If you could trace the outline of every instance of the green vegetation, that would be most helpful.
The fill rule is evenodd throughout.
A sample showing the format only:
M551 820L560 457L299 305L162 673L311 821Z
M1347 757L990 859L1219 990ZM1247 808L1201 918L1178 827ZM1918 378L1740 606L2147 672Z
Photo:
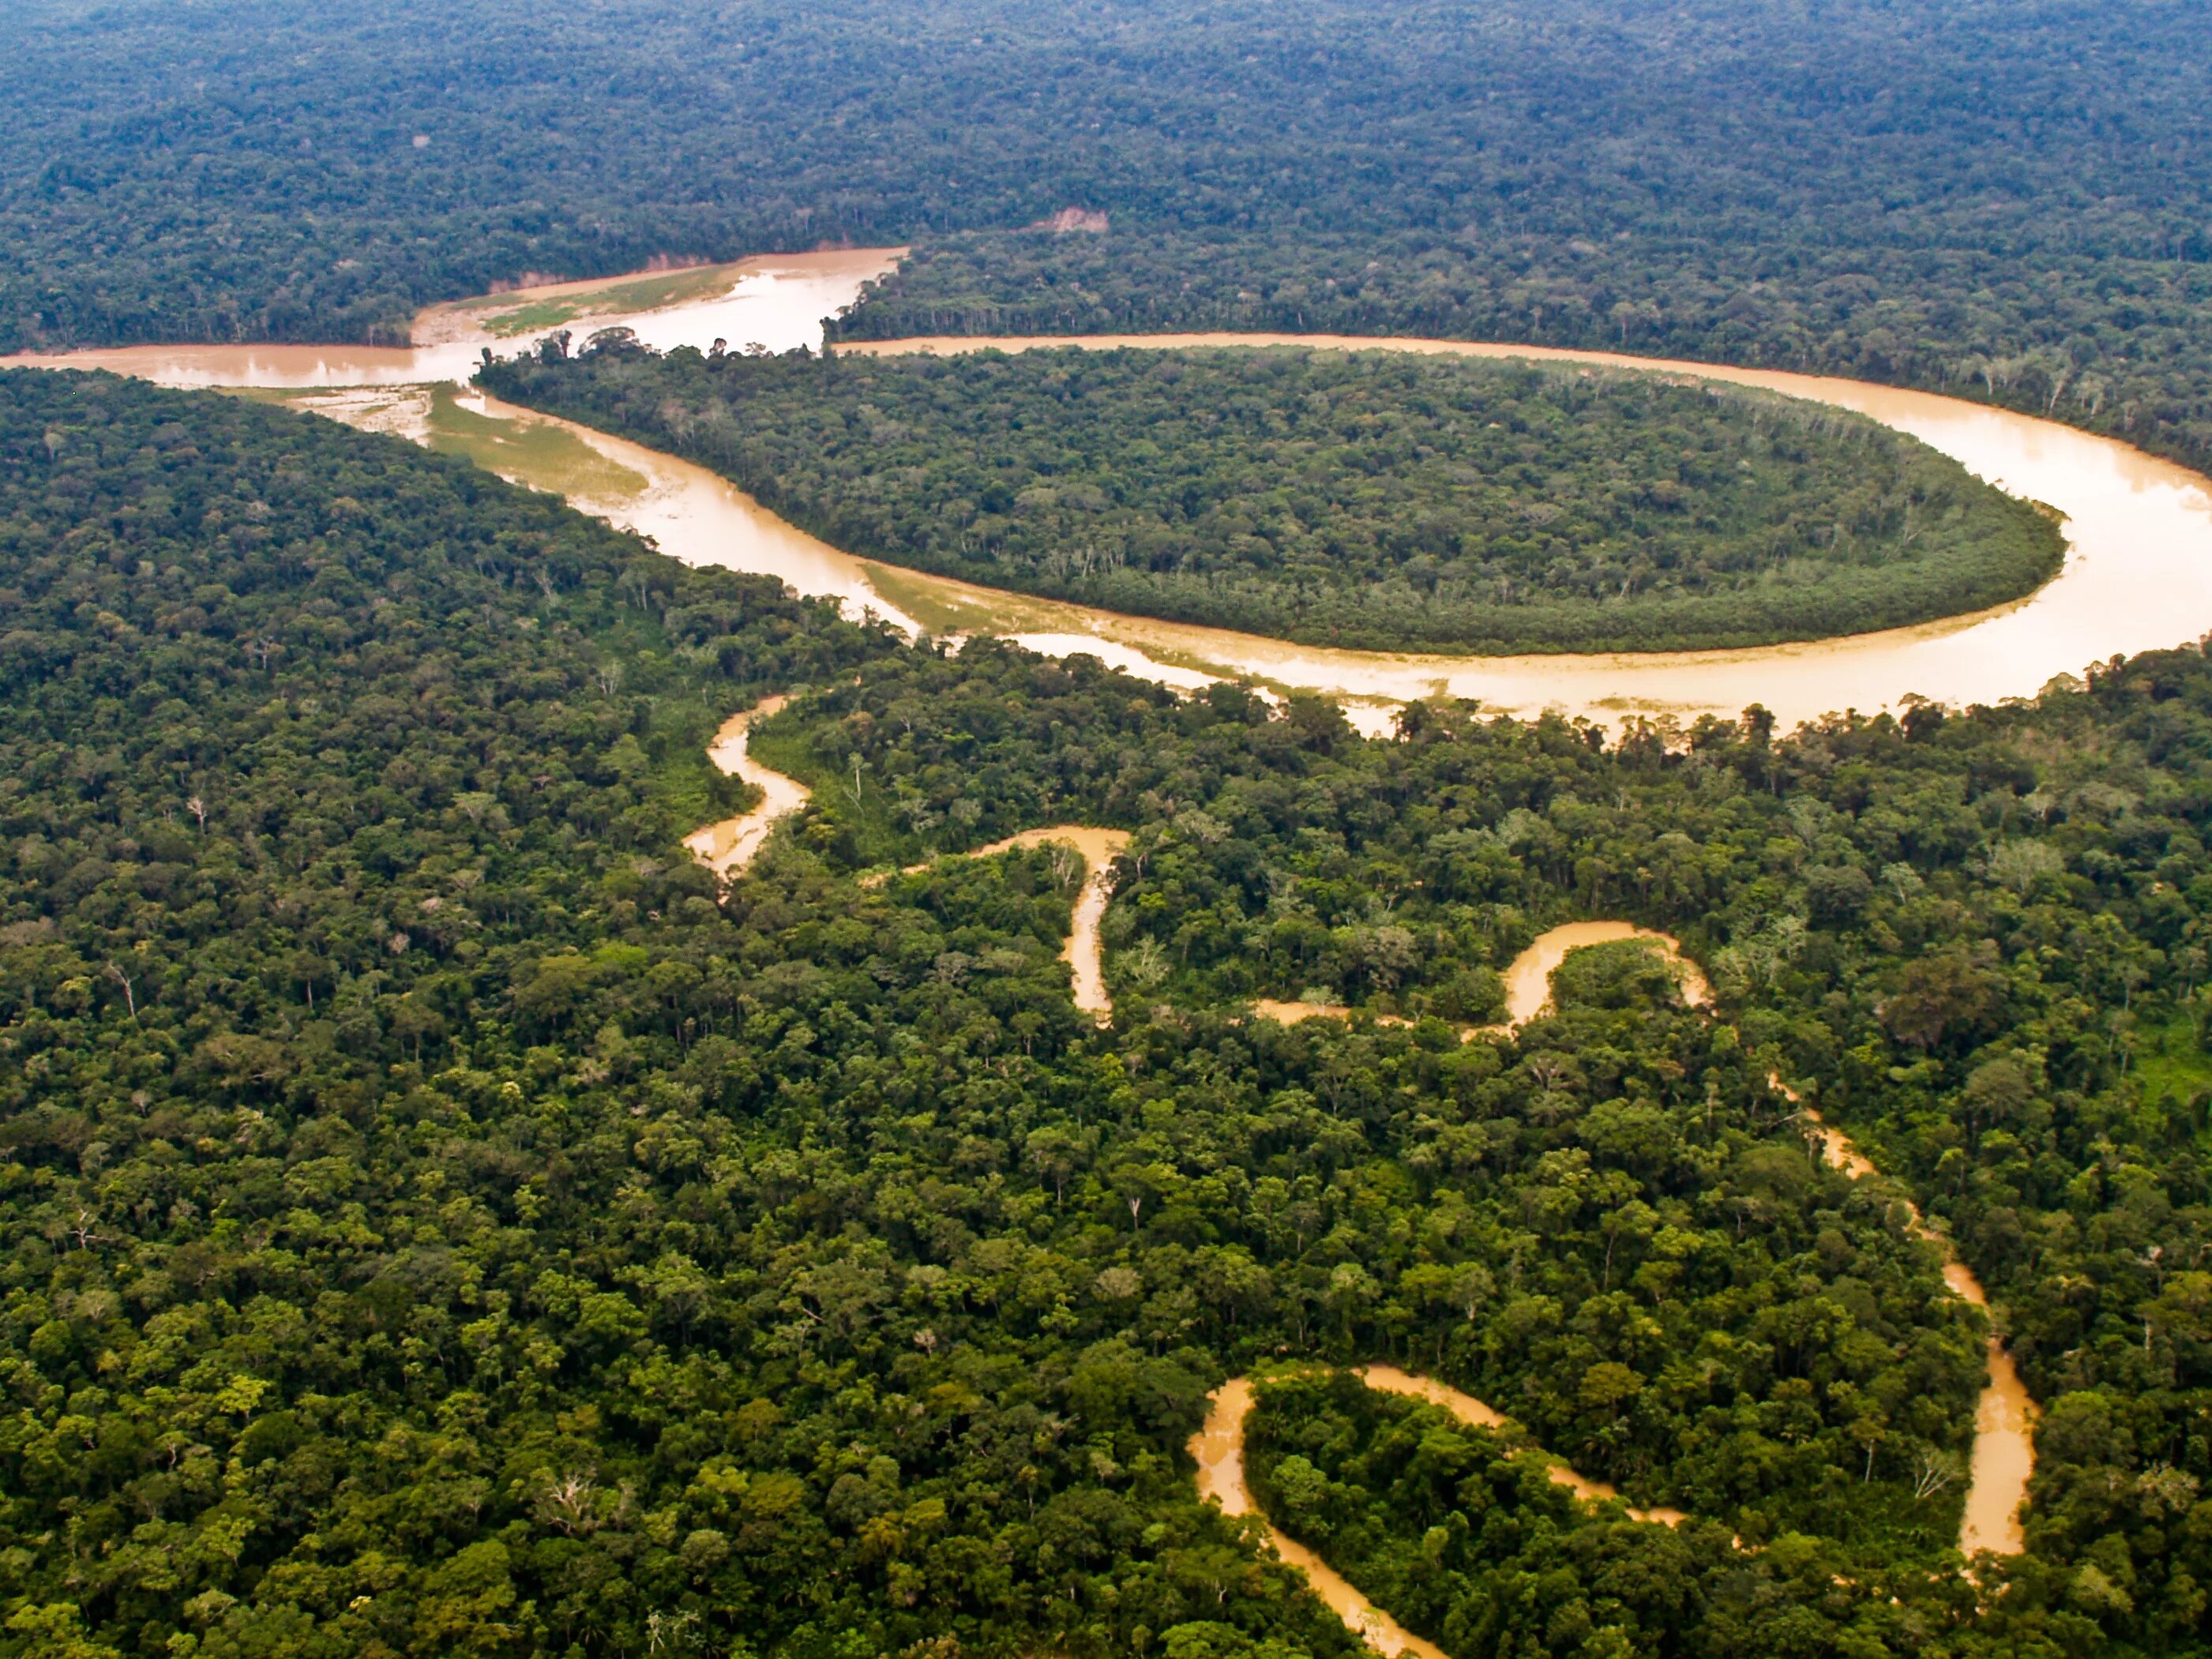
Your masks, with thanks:
M479 314L479 321L486 332L503 337L548 331L583 318L611 316L653 310L716 295L730 287L737 276L731 265L720 265L681 270L598 289L587 293L546 296L503 295L466 301L463 309Z
M617 348L502 362L482 376L494 392L702 460L808 530L850 551L966 580L1121 611L1336 645L1491 651L1702 648L1817 638L1924 621L2016 599L2056 572L2063 552L2057 527L1919 444L1861 419L1785 399L1635 374L1303 350L1033 352L950 357L736 357Z
M975 641L954 659L902 653L805 702L817 782L860 773L915 824L908 844L970 844L1010 823L1096 813L1138 823L1107 921L1109 975L1136 1030L1170 1024L1184 1052L1203 1050L1212 1029L1190 1012L1320 985L1376 1010L1456 1016L1540 927L1579 915L1624 915L1677 933L1717 980L1723 1023L1633 1011L1647 997L1598 962L1591 1000L1531 1027L1502 1053L1438 1026L1252 1028L1235 1053L1309 1053L1298 1091L1334 1124L1415 1118L1391 1176L1455 1206L1510 1194L1491 1244L1474 1224L1420 1266L1480 1263L1494 1287L1546 1261L1582 1261L1583 1290L1455 1310L1327 1241L1355 1211L1320 1210L1281 1220L1316 1264L1356 1265L1381 1288L1371 1340L1335 1346L1327 1297L1291 1352L1388 1356L1445 1376L1516 1415L1538 1441L1649 1500L1676 1495L1673 1483L1745 1480L1804 1434L1864 1435L1893 1480L1927 1451L1869 1389L1812 1386L1778 1355L1774 1399L1817 1401L1825 1431L1694 1393L1727 1344L1637 1352L1638 1274L1676 1282L1658 1229L1620 1239L1606 1288L1604 1160L1626 1154L1639 1180L1665 1166L1614 1117L1650 1103L1689 1146L1741 1091L1745 1123L1800 1147L1772 1071L1883 1152L1990 1286L2045 1418L2025 1557L2006 1567L2021 1625L1986 1618L1962 1650L2107 1638L2146 1650L2191 1651L2202 1638L2201 1486L2212 1468L2196 1426L2212 1400L2212 1297L2199 1263L2212 1237L2212 1182L2191 1098L2144 1086L2141 1031L2169 1024L2200 981L2211 890L2197 758L2212 732L2212 665L2195 650L2113 664L2027 707L1830 721L1781 742L1757 709L1741 725L1702 721L1674 750L1644 727L1607 747L1565 721L1480 720L1465 705L1415 704L1396 744L1361 743L1328 705L1295 697L1282 717L1231 687L1185 705L1168 728L1062 669ZM1854 1498L1864 1464L1838 1451L1816 1507L1768 1512L1771 1537L1802 1524L1881 1553L1898 1511ZM1607 1362L1634 1372L1642 1405L1672 1421L1658 1441L1594 1434L1581 1381ZM1814 1242L1828 1303L1870 1332L1857 1237ZM1771 1191L1730 1199L1706 1237L1729 1256L1780 1218ZM1384 1056L1429 1053L1444 1098L1403 1108ZM811 836L837 854L846 807L825 787ZM1842 1326L1780 1321L1825 1356L1851 1350ZM1693 1509L1759 1525L1756 1499L1733 1511L1706 1486ZM1741 1281L1755 1300L1789 1282L1761 1268ZM1261 1255L1279 1293L1290 1271Z
M582 438L550 423L494 418L462 406L451 385L431 388L428 444L435 452L465 458L483 467L574 501L601 502L633 499L647 489L647 480L638 473L604 456Z
M1654 942L1647 939L1629 939L1585 946L1569 953L1551 975L1552 1001L1559 1008L1582 1006L1644 1013L1685 1006L1678 971Z
M1833 722L1781 739L1758 712L1662 741L1416 704L1395 742L1360 741L1328 704L1218 688L1194 699L994 643L913 650L752 580L695 571L457 462L244 400L18 372L0 387L0 1654L125 1656L720 1650L1351 1657L1352 1638L1194 1492L1182 1449L1216 1380L1276 1358L1396 1360L1473 1389L1584 1469L1765 1547L1746 1577L1674 1569L1670 1537L1567 1509L1465 1436L1407 1463L1395 1407L1328 1398L1292 1446L1330 1487L1349 1571L1404 1574L1397 1509L1443 1526L1436 1618L1492 1619L1573 1653L1641 1651L1849 1652L1865 1633L1925 1656L2201 1650L2212 1388L2212 1183L2192 1102L2146 1088L2148 1033L2186 1025L2203 976L2212 664L2196 650L2115 664L2030 706ZM1948 1553L1982 1334L1880 1182L1845 1182L1814 1158L1775 1073L1867 1138L1989 1283L2045 1414L2027 1556L1960 1577ZM1576 958L1553 1014L1511 1037L1461 1042L1446 1024L1253 1021L1247 999L1322 984L1370 1008L1461 1014L1495 1005L1498 969L1540 926L1592 913L1669 927L1716 978L1720 1017L1682 1008L1635 947ZM1051 852L948 863L866 889L860 870L1072 817L1132 828L1107 921L1117 1023L1079 1018L1057 954L1074 892ZM800 693L761 744L815 785L817 806L726 895L677 843L744 796L700 756L715 721L773 686ZM1479 1475L1498 1524L1462 1534L1434 1516ZM1528 1571L1541 1591L1502 1608L1482 1589Z
M588 277L639 269L657 255L717 258L833 242L917 243L917 259L851 323L862 334L1231 327L1449 334L1737 361L1903 381L2057 415L2205 465L2212 442L2212 155L2197 139L2211 40L2191 8L2151 0L1897 7L1872 0L1660 6L1633 0L1494 0L1482 5L1148 1L1097 13L980 1L831 0L822 6L626 0L617 20L484 0L459 30L432 0L400 0L356 18L295 0L223 0L188 9L31 0L11 14L14 75L0 100L0 348L165 339L400 337L415 308L536 271ZM1073 204L1108 215L1104 235L1023 230Z
M1540 208L1502 224L1479 218L1456 232L1419 228L1348 234L1335 228L1170 229L1140 222L1103 238L995 230L918 240L910 259L830 331L832 339L890 339L918 335L1010 335L1261 331L1498 341L1765 368L1908 386L2063 421L2212 471L2212 258L2190 236L2172 243L2185 257L2150 257L2070 224L2053 240L1996 240L1994 227L1901 232L1902 245L1862 240L1888 215L1803 212L1823 229L1809 246L1741 204L1691 224L1669 204L1573 213L1571 228ZM1974 28L2002 30L1993 7L1946 12ZM1584 112L1592 131L1609 131L1620 100L1612 88L1606 109ZM2157 9L2128 4L2106 15L2140 23ZM2200 191L2176 218L2212 220ZM2069 32L2084 12L2037 7L2012 19L2066 12ZM1709 93L1717 103L1741 90L1734 84ZM2054 202L2046 222L2066 222Z
M1451 1653L1723 1656L1910 1651L1949 1590L1923 1571L1865 1571L1836 1580L1833 1557L1815 1540L1795 1534L1747 1551L1723 1528L1693 1518L1680 1529L1591 1514L1502 1435L1458 1423L1439 1408L1366 1389L1350 1375L1281 1376L1261 1383L1247 1427L1247 1471L1255 1494L1285 1531L1316 1549L1374 1601ZM1956 1504L1905 1498L1905 1507L1951 1510Z
M698 1652L798 1659L1356 1659L1357 1640L1193 1488L1185 1445L1220 1378L1275 1363L1399 1362L1478 1392L1589 1474L1698 1516L1680 1534L1578 1507L1501 1439L1332 1377L1272 1382L1253 1420L1255 1485L1286 1523L1454 1656L2180 1659L2212 1644L2211 659L2200 647L2112 662L2016 706L1623 732L1419 702L1376 743L1317 699L1164 690L990 641L911 647L765 581L685 568L464 459L573 474L582 447L434 405L435 454L251 400L0 371L0 1659L433 1659ZM996 0L475 8L219 0L187 7L24 0L0 107L0 349L161 339L398 337L416 308L533 270L584 276L822 241L917 241L917 257L841 326L850 334L1235 328L1477 336L1860 374L1990 399L2212 462L2212 155L2199 137L2212 33L2188 5L1564 3L1137 4L1048 14ZM1097 582L1307 637L1591 641L1809 602L1847 628L1928 583L2015 593L2049 566L2050 531L1856 422L1660 382L1285 354L907 362L646 361L617 350L501 374L713 459L860 549L1044 592ZM1984 1331L1893 1200L1910 1195L1981 1277L2042 1413L2025 1554L1961 1571L1951 1550ZM1050 851L860 875L1068 819L1130 830L1104 925L1115 1023L1079 1016L1058 954L1075 890ZM727 890L679 842L750 795L703 759L716 724L769 690L793 694L757 751L813 785L816 803ZM1550 1015L1492 1037L1504 964L1543 927L1595 915L1668 928L1713 979L1716 1010L1689 1010L1637 945L1571 957ZM1887 1174L1852 1182L1826 1169L1783 1083L1875 1153ZM1313 993L1360 1012L1284 1027L1249 1002ZM1024 229L1073 204L1106 215L1103 234Z
M2212 1054L2204 1048L2202 1011L2192 1007L2191 1017L2129 1032L2138 1084L2147 1097L2168 1102L2168 1109L2179 1109L2198 1120L2203 1127L2212 1127L2212 1121L2206 1121L2206 1106L2212 1102Z

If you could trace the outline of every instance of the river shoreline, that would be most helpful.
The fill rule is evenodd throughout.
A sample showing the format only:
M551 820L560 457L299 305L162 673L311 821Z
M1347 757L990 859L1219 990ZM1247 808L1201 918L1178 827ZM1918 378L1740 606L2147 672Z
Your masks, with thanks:
M1087 625L1124 647L1224 676L1395 702L1435 695L1474 698L1494 710L1527 714L1551 708L1606 722L1638 714L1685 720L1763 704L1787 726L1850 709L1872 714L1917 696L1958 705L2035 696L2047 683L2117 653L2172 647L2212 631L2212 480L2122 443L2051 422L1936 394L1841 379L1606 352L1440 339L1308 334L1213 332L1152 335L933 337L841 343L837 350L880 356L1050 349L1301 349L1389 351L1629 370L1753 387L1849 410L1921 440L1989 483L2056 512L2069 527L2069 552L2062 572L2027 598L1992 610L1871 634L1730 651L1472 658L1434 653L1369 653L1310 647L1196 626L1094 611Z
M1748 386L1854 411L1923 441L1995 486L2046 505L2066 520L2070 547L2062 572L2031 597L1996 611L1829 641L1702 653L1482 657L1335 650L1037 599L859 559L805 535L703 467L563 422L568 435L651 478L635 513L579 499L578 505L649 536L674 557L781 576L803 593L835 593L854 616L872 610L915 633L999 635L1051 656L1088 652L1130 672L1185 690L1219 679L1334 696L1364 733L1386 734L1395 708L1419 697L1469 698L1497 714L1562 713L1611 726L1639 716L1681 724L1761 704L1786 727L1835 713L1897 710L1915 696L1957 706L2029 696L2111 656L2185 645L2212 631L2212 480L2078 428L1928 392L1778 371L1497 343L1335 335L1197 334L931 337L840 343L838 350L870 353L1299 346L1575 364ZM821 345L823 318L854 304L867 280L896 264L897 249L763 257L730 292L625 317L593 315L593 325L636 325L641 340L657 348L757 340L770 350ZM420 348L154 347L4 361L15 365L112 369L180 386L326 390L465 378L483 346L471 343ZM393 428L392 413L354 398L327 412ZM457 303L464 313L544 300L542 289ZM651 271L580 285L604 291L671 278ZM509 460L492 466L515 482L559 488ZM501 417L533 426L551 417L501 408Z

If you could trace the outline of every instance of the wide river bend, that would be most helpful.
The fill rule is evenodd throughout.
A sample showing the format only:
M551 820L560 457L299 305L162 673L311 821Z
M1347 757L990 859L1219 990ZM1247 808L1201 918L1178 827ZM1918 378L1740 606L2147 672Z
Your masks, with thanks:
M1999 611L1834 641L1704 653L1480 657L1329 650L1019 596L859 559L795 529L704 468L586 428L450 392L487 345L503 351L531 343L522 320L583 304L573 331L623 325L654 346L755 343L774 350L821 343L822 322L896 263L896 249L765 257L690 277L650 274L488 297L424 313L412 348L189 346L90 352L0 363L107 368L173 385L317 391L301 406L463 451L514 480L557 491L689 562L769 574L919 631L1003 634L1053 655L1082 653L1184 689L1218 678L1335 694L1364 731L1380 732L1405 700L1444 694L1526 714L1553 708L1610 723L1627 715L1731 715L1759 702L1788 726L1831 712L1893 708L1912 694L1959 705L2033 696L2051 680L2113 656L2192 642L2212 630L2212 481L2118 441L1957 398L1783 372L1513 345L1391 337L1227 334L919 339L841 346L876 354L1002 349L1293 346L1524 359L1747 385L1860 413L1922 440L1982 477L2063 514L2070 544L2063 570L2032 597Z

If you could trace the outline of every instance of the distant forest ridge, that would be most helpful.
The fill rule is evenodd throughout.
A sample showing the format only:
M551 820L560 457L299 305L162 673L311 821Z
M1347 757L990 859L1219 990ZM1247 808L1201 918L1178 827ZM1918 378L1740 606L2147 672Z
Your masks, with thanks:
M606 275L663 255L720 257L834 242L918 242L917 259L850 324L855 332L1244 326L1438 333L1747 361L1936 386L2108 430L2203 465L2212 447L2212 157L2198 119L2212 45L2194 8L2153 3L1946 7L1598 4L1137 6L1042 19L997 0L915 10L887 0L843 0L796 14L761 3L713 9L658 0L575 18L492 0L457 29L445 9L406 0L348 26L319 9L270 0L175 10L41 6L20 21L11 88L0 101L0 228L14 256L0 282L0 349L166 339L398 337L416 308L532 270ZM1106 219L1104 235L1028 229L1072 207Z

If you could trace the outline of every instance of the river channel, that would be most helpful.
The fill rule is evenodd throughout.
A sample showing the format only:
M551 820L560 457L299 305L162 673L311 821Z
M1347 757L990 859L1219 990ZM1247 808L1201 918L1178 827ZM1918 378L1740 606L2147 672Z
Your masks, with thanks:
M900 251L862 249L758 258L733 265L523 290L426 311L410 348L204 346L134 348L0 362L113 369L178 386L252 387L302 394L301 405L471 455L504 477L562 493L687 562L769 574L919 632L1004 635L1052 655L1088 652L1115 665L1185 689L1219 677L1334 694L1363 731L1381 732L1403 701L1441 693L1526 714L1550 708L1609 722L1638 713L1689 719L1763 703L1787 726L1832 711L1894 708L1911 694L1958 704L2023 696L2109 656L2191 642L2212 629L2212 482L2120 443L2043 420L1927 393L1785 373L1554 349L1448 341L1242 334L894 341L840 348L878 353L1129 347L1293 345L1534 360L1729 381L1856 411L1920 439L1998 486L2050 505L2065 517L2070 548L2062 573L2026 600L1995 611L1840 640L1705 653L1481 658L1329 650L1029 598L860 560L805 535L703 468L587 429L453 392L487 347L507 351L529 343L538 319L586 335L599 326L629 325L649 345L818 346L822 319L851 303L865 283L892 267Z
M1978 1404L1960 1532L1961 1553L2019 1553L2025 1547L2021 1515L2033 1473L2035 1407L1999 1334L1992 1329L1984 1340L1988 1373ZM1126 830L1058 824L1020 832L964 855L983 857L1056 844L1086 870L1064 949L1076 1006L1103 1024L1113 1013L1103 969L1103 919L1113 890L1113 865L1130 842ZM762 802L750 811L703 828L687 839L686 847L726 881L742 872L764 847L776 823L805 807L806 787L752 760L745 750L750 725L780 711L786 700L774 696L727 720L708 751L714 765L762 789ZM1705 1010L1713 1006L1710 984L1671 936L1618 921L1585 921L1549 928L1516 957L1504 973L1508 1020L1501 1026L1462 1028L1462 1040L1509 1036L1550 1008L1553 975L1573 950L1632 939L1648 939L1671 963L1686 1004ZM1193 1443L1201 1493L1216 1497L1231 1514L1255 1513L1242 1470L1243 1419L1252 1401L1248 1383L1238 1377L1218 1392L1206 1427ZM1306 1571L1317 1593L1379 1651L1436 1659L1437 1650L1400 1626L1306 1548L1269 1528L1279 1553ZM1510 1421L1486 1403L1439 1382L1381 1364L1363 1370L1370 1385L1421 1397L1471 1424L1504 1429ZM1876 1166L1778 1077L1772 1082L1812 1127L1823 1162L1854 1181L1876 1177ZM1943 1282L1953 1295L1986 1312L1990 1302L1978 1279L1914 1205L1899 1196L1903 1224L1942 1251ZM1291 1023L1312 1018L1352 1016L1356 1011L1337 1006L1261 1000L1252 1005L1256 1016ZM1618 1492L1555 1459L1547 1461L1551 1477L1591 1502L1615 1499ZM1632 1518L1675 1526L1686 1518L1680 1510L1629 1510ZM927 862L906 867L910 876L931 868Z
M505 356L556 329L567 329L580 342L599 327L629 326L642 343L659 350L725 339L732 350L757 343L773 352L821 344L823 319L850 305L863 284L892 269L904 249L865 249L764 256L726 264L537 286L430 307L416 316L408 345L179 344L137 346L0 358L0 366L103 369L179 387L299 389L417 386L464 382L474 374L486 347Z
M1789 725L1832 711L1892 708L1911 694L1957 705L2033 696L2051 680L2112 656L2191 642L2212 629L2212 481L2125 445L2057 423L1941 396L1838 379L1584 351L1438 340L1211 333L1189 335L902 340L842 348L879 354L1003 349L1293 346L1521 360L1665 374L1754 387L1856 412L1920 440L1997 487L2055 508L2065 519L2069 549L2063 572L2027 599L1988 612L1832 641L1715 652L1471 658L1325 650L1178 624L1119 617L1091 623L1110 639L1169 660L1198 664L1219 672L1393 702L1442 693L1523 714L1553 707L1602 720L1626 714L1729 714L1760 702Z

